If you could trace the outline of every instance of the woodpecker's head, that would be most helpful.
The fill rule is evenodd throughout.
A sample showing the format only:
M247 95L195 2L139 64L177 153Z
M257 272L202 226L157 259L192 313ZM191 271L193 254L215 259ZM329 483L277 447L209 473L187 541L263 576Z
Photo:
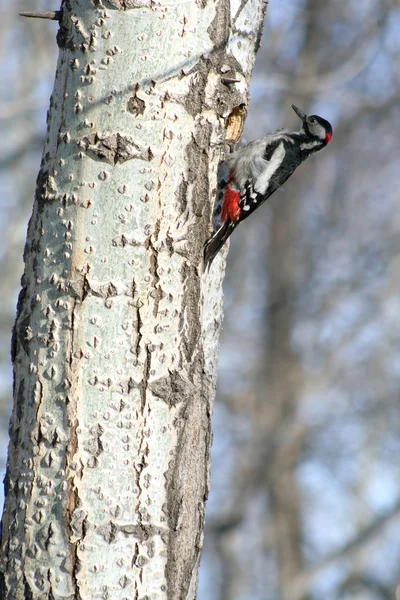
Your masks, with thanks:
M292 107L295 112L299 117L303 124L303 129L305 133L311 137L316 139L324 143L325 145L328 144L332 137L333 132L331 124L326 120L319 116L315 115L307 115L297 107L293 104Z

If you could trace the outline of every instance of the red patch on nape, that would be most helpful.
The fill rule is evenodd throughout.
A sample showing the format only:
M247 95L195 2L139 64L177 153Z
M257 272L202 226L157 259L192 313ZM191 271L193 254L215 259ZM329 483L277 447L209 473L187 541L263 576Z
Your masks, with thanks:
M328 133L326 133L325 139L327 144L329 143L332 137L332 135Z
M225 189L224 197L223 201L221 219L223 221L235 221L240 215L241 210L239 206L240 196L240 192L232 189L231 188L228 183Z

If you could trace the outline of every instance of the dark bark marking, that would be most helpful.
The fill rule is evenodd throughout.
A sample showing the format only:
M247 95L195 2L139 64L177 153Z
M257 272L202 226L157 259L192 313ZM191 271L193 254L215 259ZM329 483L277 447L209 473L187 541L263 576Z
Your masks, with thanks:
M113 542L119 532L126 536L132 536L139 542L145 542L155 536L164 535L168 535L168 529L148 524L133 524L128 523L120 524L113 521L110 521L103 526L97 528L96 532L104 538L109 544Z
M66 501L63 505L64 511L63 515L70 538L76 537L80 541L84 540L87 528L86 513L82 510L77 512L77 508L79 501L78 491L73 482L71 477L68 481L68 493ZM78 574L80 567L80 562L78 556L78 543L76 541L71 543L71 553L70 557L72 565L71 576L74 586L76 600L81 600L81 596L78 583ZM76 418L74 424L71 430L71 440L67 450L66 458L73 456L77 447L77 436L76 431L77 423Z
M86 276L83 280L74 280L68 283L68 290L72 296L82 301L84 301L86 297L91 295L106 300L109 298L118 296L121 292L117 288L113 282L101 282L90 280L90 282Z
M191 82L188 93L183 97L174 97L174 100L182 103L186 110L191 116L195 117L203 112L206 105L205 96L205 91L211 71L220 75L223 73L224 77L220 76L220 82L215 91L210 108L212 108L219 116L223 117L231 111L234 106L243 102L243 95L233 87L230 87L223 83L223 78L237 79L237 74L242 72L241 67L234 57L227 57L224 50L225 41L221 47L215 46L215 48L208 58L201 57L191 70L182 72L181 78L196 73L195 81Z
M170 375L162 378L149 382L148 388L154 396L162 400L172 407L176 406L179 402L186 402L195 391L193 384L189 379L185 379L182 375L183 374L173 370Z
M143 415L146 403L146 396L151 366L151 354L150 350L148 346L146 346L146 355L143 367L143 376L139 386L141 402L141 411Z
M84 137L77 141L78 146L94 159L106 162L112 165L121 164L132 159L138 159L150 161L153 157L150 147L146 148L136 143L131 137L122 135L118 133L102 136L97 133L93 133Z
M183 345L182 348L186 361L190 363L200 338L201 334L200 307L198 300L201 293L201 284L197 269L192 266L188 266L184 264L181 271L184 283L184 298L182 306L182 312L184 316L180 329L181 329Z
M19 425L22 420L24 413L24 407L27 399L25 396L26 391L25 388L25 379L21 379L19 383L18 389L15 398L15 412L17 419ZM18 439L13 439L14 447L18 443ZM14 428L13 434L15 435L16 432ZM17 430L19 432L19 426Z
M39 171L36 182L35 197L35 201L37 202L40 214L43 209L45 204L57 198L57 190L55 186L54 178L50 176L50 172L46 169L42 168Z
M89 437L83 447L87 451L93 456L97 458L104 451L103 444L101 438L102 434L105 432L99 423L90 428L90 433L92 437Z
M230 0L224 0L215 4L216 11L214 19L208 28L207 32L217 48L225 49L230 33L231 16L230 5ZM226 62L226 53L224 49L225 60Z
M11 359L14 364L18 351L18 341L21 341L21 332L19 324L17 318L12 328L11 349ZM25 278L23 277L21 281L22 287L19 294L17 304L17 315L22 314L22 308L25 302L27 293L27 288L25 284ZM23 346L24 350L27 352L28 348Z
M189 384L183 394L188 400L182 406L179 417L181 425L179 432L177 449L174 462L165 474L167 485L167 498L166 511L170 532L170 537L166 570L168 600L182 600L186 599L200 552L199 543L204 520L204 504L208 490L208 477L204 479L204 468L208 468L210 440L210 430L208 390L204 385L203 374L204 356L200 353L193 359L193 384ZM196 452L192 451L196 446Z
M107 0L107 3L111 5L118 10L126 10L138 8L151 8L154 4L154 0Z
M188 201L187 197L188 187L188 182L184 179L183 179L179 186L178 191L178 201L180 205L181 214L182 213L184 213L187 207L187 203Z
M209 60L201 57L194 67L189 71L182 74L183 77L196 73L196 76L190 84L189 91L182 99L182 103L184 106L186 111L194 118L204 110L205 90L207 83L211 64Z
M143 242L138 242L133 238L129 239L125 234L122 234L117 236L112 239L112 245L115 246L123 247L128 246L138 246L143 245Z
M208 156L210 139L212 131L211 124L202 122L198 124L191 143L187 147L186 152L188 168L188 178L186 191L191 190L190 198L185 198L191 203L192 211L196 218L196 226L188 227L188 246L190 253L190 260L195 264L199 264L203 259L203 246L205 241L209 235L208 227L211 214L211 209L210 202L203 200L210 196L210 186L208 168L209 157Z
M144 100L143 100L137 96L137 91L140 85L136 84L133 95L129 99L127 103L127 109L135 118L143 114L146 106Z
M26 579L25 575L23 576L24 594L25 600L34 600L33 594L28 582Z
M149 271L153 279L153 290L150 295L154 300L153 316L157 318L159 304L160 300L164 297L164 295L160 287L159 288L160 277L158 273L158 252L154 246L151 237L149 237L147 246L151 249L150 263L149 267ZM160 221L157 219L154 235L157 240L160 229Z
M137 358L138 358L140 350L140 346L143 334L142 335L141 329L143 324L140 313L140 309L141 305L136 308L137 314L137 337L135 349L135 354Z
M196 217L204 217L205 208L210 203L204 202L204 198L208 198L209 193L208 163L209 159L208 154L212 129L210 123L202 123L197 126L196 131L191 143L187 148L187 156L189 167L189 182L195 185L192 197L192 202L193 212Z
M208 222L211 208L204 198L209 198L209 149L212 125L203 120L199 120L191 142L186 149L188 169L187 181L181 183L180 192L183 196L183 202L190 205L191 213L196 217L196 226L189 229L189 244L190 262L183 265L180 272L184 288L182 312L183 317L180 322L182 340L180 350L182 370L164 378L149 382L149 391L172 406L182 404L177 421L178 441L174 459L165 475L167 488L166 512L170 531L166 572L168 600L185 600L200 556L200 541L204 518L204 504L208 491L208 477L204 477L204 468L208 476L209 446L211 442L209 396L208 384L204 379L204 356L198 348L201 335L201 313L198 300L201 290L200 275L195 266L203 250L202 240L207 236ZM198 96L189 98L193 112L204 108L201 92Z

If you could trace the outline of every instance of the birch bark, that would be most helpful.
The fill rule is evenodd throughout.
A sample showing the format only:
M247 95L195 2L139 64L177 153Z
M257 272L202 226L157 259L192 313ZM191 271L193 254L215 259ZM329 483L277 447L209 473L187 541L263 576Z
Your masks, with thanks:
M262 0L185 2L141 0L63 0L58 41L60 49L54 89L50 103L47 134L24 255L25 267L13 336L14 396L2 531L0 595L3 600L113 599L172 600L195 598L209 476L210 418L215 387L219 333L222 317L223 258L216 260L210 273L203 272L203 244L209 235L221 146L227 134L238 138L248 97L248 84L260 38L264 9Z

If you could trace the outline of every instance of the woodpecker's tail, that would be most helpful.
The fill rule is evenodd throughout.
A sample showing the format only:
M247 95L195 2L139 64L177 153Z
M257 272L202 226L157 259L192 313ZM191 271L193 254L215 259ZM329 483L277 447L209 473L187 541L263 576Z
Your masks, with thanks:
M234 223L227 221L226 220L223 224L206 243L204 249L204 258L205 266L209 269L214 259L233 231L235 227Z

